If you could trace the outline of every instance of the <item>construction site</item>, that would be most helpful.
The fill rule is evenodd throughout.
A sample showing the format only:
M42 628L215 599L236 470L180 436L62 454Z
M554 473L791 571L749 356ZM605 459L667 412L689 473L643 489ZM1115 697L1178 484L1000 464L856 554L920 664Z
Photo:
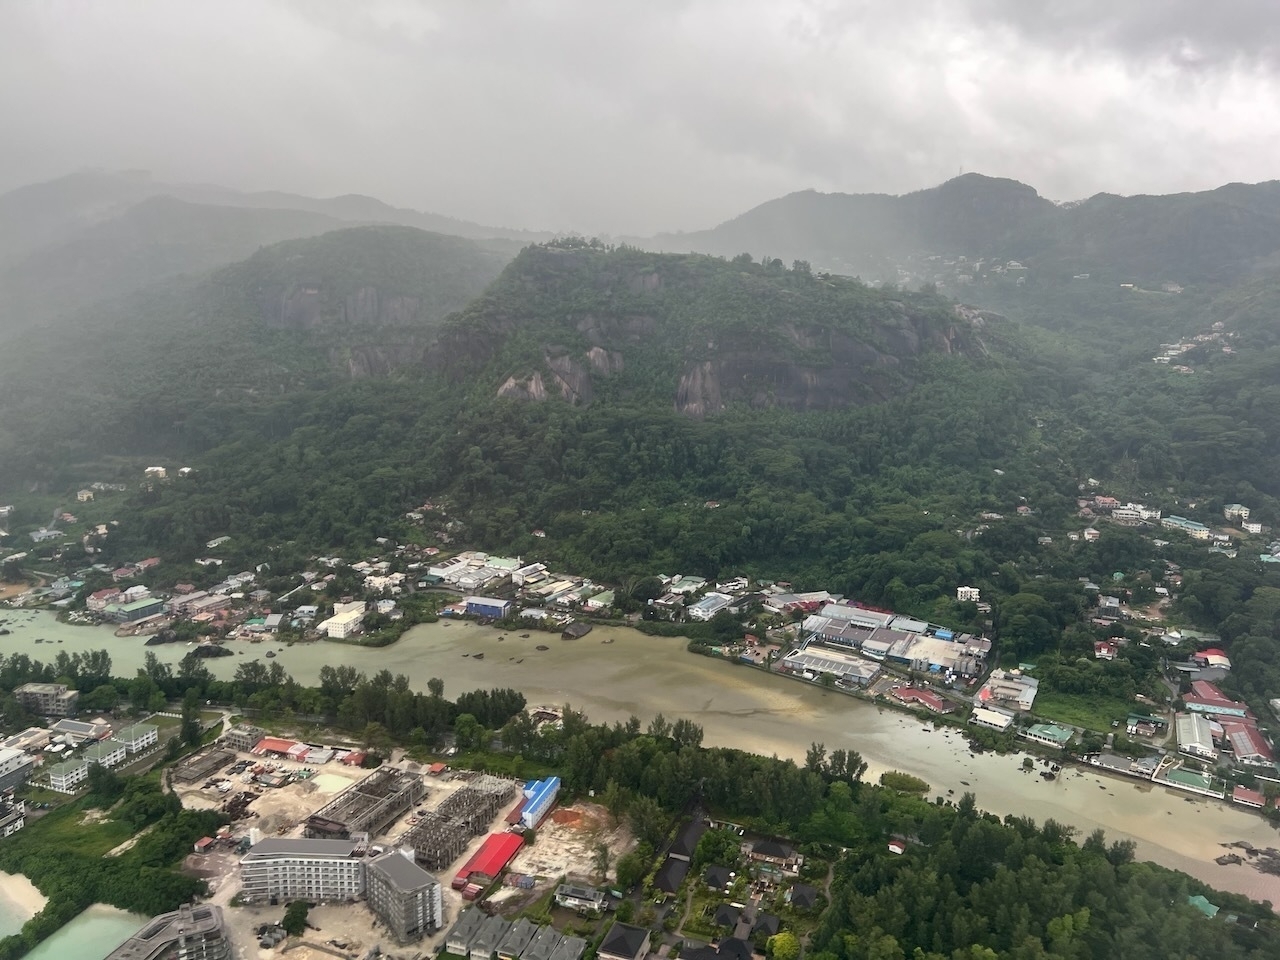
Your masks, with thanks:
M599 883L597 850L603 844L613 851L613 860L635 843L626 830L597 806L549 807L550 815L537 817L537 844L524 845L522 815L533 795L523 782L470 771L453 771L438 763L429 769L398 755L372 772L335 758L321 763L313 750L304 762L277 751L272 755L228 749L224 742L187 760L171 785L186 807L223 810L233 823L185 863L186 869L210 883L210 902L224 906L229 935L238 946L237 956L259 957L257 931L265 924L278 922L284 909L263 903L239 906L240 860L252 845L268 837L366 840L373 855L382 848L411 848L416 861L439 880L447 926L469 902L488 897L486 910L510 911L529 903L565 878ZM409 948L393 946L362 899L355 903L328 903L317 906L310 916L315 926L304 939L311 945L290 948L290 957L328 956L363 957L378 944L386 957L428 957L443 941L444 929Z
M420 773L383 766L351 787L307 818L304 827L304 836L316 839L349 839L358 834L364 834L371 838L380 834L427 796L427 790Z
M416 861L426 869L435 871L442 870L459 859L471 841L487 831L516 792L517 784L513 781L486 775L470 776L461 772L454 777L463 783L462 787L443 799L435 809L426 810L395 842L397 846L413 848Z

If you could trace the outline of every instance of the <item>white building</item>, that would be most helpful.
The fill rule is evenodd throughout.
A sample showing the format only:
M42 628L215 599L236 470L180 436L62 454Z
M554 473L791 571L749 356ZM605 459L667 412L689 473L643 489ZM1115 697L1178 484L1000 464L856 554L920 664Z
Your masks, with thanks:
M985 707L975 707L969 721L972 724L1003 732L1009 728L1013 721L1013 715L1004 711Z
M1176 719L1176 732L1179 751L1200 759L1215 761L1218 753L1213 743L1210 720L1200 713L1179 713Z
M107 767L112 767L124 762L126 758L126 749L124 744L109 740L94 743L85 748L82 756L85 761Z
M112 740L120 744L131 754L136 754L158 744L158 727L150 724L137 724L120 729L114 733Z
M159 466L153 466L145 468L144 476L148 478L159 479L164 479L167 475L167 471L165 467Z
M958 602L972 602L976 603L980 601L981 589L968 586L957 587L956 596Z
M692 619L703 621L710 621L718 612L728 609L734 599L726 594L712 592L707 594L695 603L686 608L686 614Z
M987 681L979 691L979 698L984 703L991 701L1007 704L1023 711L1031 711L1038 689L1038 680L1018 673L998 669L993 671Z
M1224 505L1224 515L1225 519L1243 521L1248 520L1250 513L1250 508L1241 504L1234 503Z
M34 760L26 754L24 750L13 747L0 748L0 791L7 790L25 783L33 770Z
M317 629L332 639L342 639L361 632L364 613L362 602L359 610L351 610L339 613L318 625Z
M358 855L359 847L355 841L270 838L255 844L240 861L241 895L247 901L305 899L317 901L351 901L365 892L364 860Z
M94 491L87 489L82 489L77 492L77 501L82 502L88 502L94 500Z
M73 793L77 785L87 780L89 764L85 760L76 759L61 762L52 766L48 773L50 789L62 793Z

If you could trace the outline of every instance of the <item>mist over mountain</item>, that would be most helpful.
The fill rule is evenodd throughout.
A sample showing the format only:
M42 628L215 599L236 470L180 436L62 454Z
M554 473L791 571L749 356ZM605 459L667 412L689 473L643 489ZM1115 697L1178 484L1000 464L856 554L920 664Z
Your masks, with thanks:
M768 202L714 228L691 233L658 235L642 243L664 250L692 250L729 256L739 252L810 261L815 268L894 282L917 280L927 272L921 262L929 257L1016 260L1044 279L1061 280L1083 272L1129 282L1226 282L1280 252L1280 182L1228 185L1200 193L1123 197L1103 193L1080 202L1059 205L1040 197L1032 187L1011 180L966 174L934 188L901 196L797 193Z

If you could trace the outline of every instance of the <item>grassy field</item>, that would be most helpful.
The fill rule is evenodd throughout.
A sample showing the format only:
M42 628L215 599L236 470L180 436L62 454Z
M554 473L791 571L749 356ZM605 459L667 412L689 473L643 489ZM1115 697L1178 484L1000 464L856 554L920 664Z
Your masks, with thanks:
M22 832L25 841L60 851L80 853L92 857L100 857L132 836L133 832L127 823L104 819L100 810L84 811L79 803L71 803L63 806L32 822Z
M1111 732L1113 720L1123 723L1134 706L1120 699L1061 693L1042 689L1036 697L1034 711L1036 716L1105 733Z

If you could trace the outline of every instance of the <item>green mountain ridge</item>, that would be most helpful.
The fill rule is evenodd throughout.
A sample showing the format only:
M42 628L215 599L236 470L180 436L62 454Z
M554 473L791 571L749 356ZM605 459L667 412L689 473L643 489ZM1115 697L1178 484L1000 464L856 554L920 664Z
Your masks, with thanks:
M281 402L304 405L339 379L390 374L419 363L440 319L470 303L498 274L515 250L507 241L476 242L392 225L345 229L273 245L204 279L180 278L86 309L64 322L57 336L17 336L0 358L0 469L9 475L51 460L130 452L199 451L225 432L230 419Z
M89 226L65 240L39 248L0 272L0 296L4 305L0 318L0 329L11 333L38 325L46 332L63 318L87 307L181 275L198 275L248 256L256 249L292 238L318 235L347 225L328 215L293 210L222 207L190 203L167 196L153 196L126 208L118 215Z
M163 182L144 172L83 171L0 194L0 265L7 265L46 246L67 241L89 227L118 216L137 203L156 197L169 197L196 205L296 211L326 216L338 221L389 223L474 239L504 238L528 242L547 238L550 234L481 225L451 217L392 206L376 199L353 194L331 198L316 198L280 191L245 192L210 184Z
M468 380L503 397L542 401L554 396L574 404L589 404L597 397L655 400L696 418L719 413L734 405L810 410L832 409L883 400L912 384L916 359L929 352L983 354L972 320L932 294L885 293L843 277L815 277L806 269L695 255L682 256L565 243L527 247L483 297L445 323L427 359L428 366L456 380Z
M1209 191L1161 196L1118 196L1104 193L1076 203L1059 205L1040 197L1034 189L1017 181L967 174L930 189L901 196L797 193L765 203L712 229L684 234L666 234L634 242L664 250L689 250L731 256L741 251L810 260L815 267L895 282L910 274L911 262L933 255L1018 260L1048 276L1062 279L1083 271L1132 282L1225 282L1240 276L1280 251L1280 182L1230 184Z

